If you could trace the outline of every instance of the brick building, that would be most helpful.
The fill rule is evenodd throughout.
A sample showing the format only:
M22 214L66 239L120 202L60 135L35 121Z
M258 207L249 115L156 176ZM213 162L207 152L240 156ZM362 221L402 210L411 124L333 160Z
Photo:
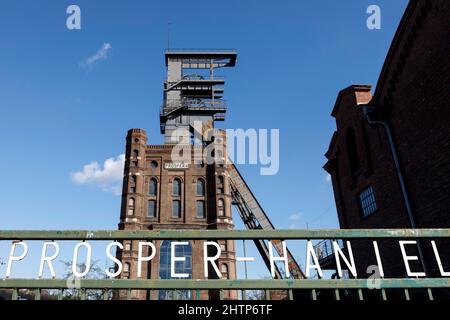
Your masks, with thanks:
M341 91L338 95L332 114L336 121L337 129L334 133L326 156L328 160L324 167L331 176L339 220L341 228L450 228L450 41L450 0L414 0L409 3L394 38L386 58L375 90L372 96L370 85L353 85ZM398 242L386 241L379 246L387 277L405 277L406 273ZM413 270L420 271L424 269L430 277L440 276L434 255L428 243L419 243L418 247L411 247L410 253L417 252L424 264L411 262ZM353 247L359 277L367 276L366 267L376 263L374 255L364 241L355 241ZM450 270L450 244L443 242L437 242L444 270Z
M164 84L164 101L160 113L161 131L164 135L165 145L148 145L146 131L142 129L129 129L126 140L125 165L119 230L170 230L230 229L234 227L231 215L231 189L229 181L228 167L223 158L226 153L226 137L223 131L214 128L214 121L222 120L225 109L221 94L224 90L216 87L223 84L225 80L214 77L213 70L217 68L234 66L237 53L226 52L167 51L165 55L168 76ZM175 272L188 274L191 279L204 279L203 240L190 240L188 245L178 246L175 255L187 258L185 262L175 262ZM149 262L142 263L141 278L156 279L170 279L171 240L153 241L157 251L156 256ZM138 241L124 241L124 249L118 252L118 258L122 261L123 267L121 278L137 279L137 271ZM222 239L219 243L221 250L221 254L217 264L223 278L236 278L236 269L234 241ZM132 299L191 299L195 293L188 291L175 291L165 290L155 291L133 290ZM199 299L211 299L218 298L218 292L202 290ZM196 70L208 70L211 75L184 73L183 69ZM224 291L224 299L237 299L236 291ZM208 149L213 150L214 162L206 161L205 153ZM209 278L218 278L210 265ZM207 140L208 128L215 139ZM148 247L144 247L144 256L149 256ZM207 256L215 256L216 252L210 252Z

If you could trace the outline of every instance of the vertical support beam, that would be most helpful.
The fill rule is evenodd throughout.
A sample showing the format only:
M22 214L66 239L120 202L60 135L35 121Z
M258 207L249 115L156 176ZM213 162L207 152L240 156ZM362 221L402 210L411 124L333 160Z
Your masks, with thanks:
M131 300L131 289L129 288L127 288L126 294L126 298L127 300Z
M339 289L334 289L334 296L335 300L339 301L340 300L340 296Z
M428 297L430 301L434 300L434 298L433 293L431 288L427 288L427 291Z
M14 288L12 292L12 295L11 300L17 300L18 298L18 290L19 292L18 288Z
M387 300L387 297L385 289L381 289L381 292L382 300L385 301Z
M364 301L364 297L363 294L362 289L358 289L358 300L362 301L363 299Z
M265 300L270 300L270 290L266 289L265 292Z
M294 290L290 289L289 288L288 293L289 300L293 300L293 291Z
M80 299L82 300L86 300L86 290L85 288L81 288L80 293Z
M63 300L64 290L65 289L61 288L58 290L58 298L56 299L60 300Z
M410 300L409 290L405 288L404 291L405 298L407 301L411 301Z
M313 301L316 301L317 299L317 294L316 289L312 289L311 292L311 297Z
M108 300L109 298L108 289L104 289L103 294L103 300Z
M35 291L35 300L41 300L41 290L40 288L36 288Z

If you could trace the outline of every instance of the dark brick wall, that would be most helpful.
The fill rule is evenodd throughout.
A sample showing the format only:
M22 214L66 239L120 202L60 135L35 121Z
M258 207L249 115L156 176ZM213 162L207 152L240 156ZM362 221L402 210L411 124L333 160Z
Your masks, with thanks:
M324 168L331 174L341 228L403 228L410 227L385 129L381 126L369 125L359 105L368 103L376 108L376 112L389 124L392 132L416 224L419 228L450 227L450 41L450 2L443 0L428 1L412 1L403 19L386 60L374 97L370 97L370 86L352 86L340 92L332 114L336 119L337 129L327 154L328 161ZM387 275L405 277L406 273L397 241L380 244L380 249ZM358 201L358 193L368 185L373 185L379 211L363 219ZM364 275L367 265L376 263L369 243L355 242L354 249L359 271ZM352 174L345 135L348 127L355 129L357 152L361 165L360 169ZM425 243L425 256L431 276L438 276L437 266L429 245ZM450 244L441 241L439 247L443 264L448 272L450 268ZM413 266L415 270L420 271L420 265Z

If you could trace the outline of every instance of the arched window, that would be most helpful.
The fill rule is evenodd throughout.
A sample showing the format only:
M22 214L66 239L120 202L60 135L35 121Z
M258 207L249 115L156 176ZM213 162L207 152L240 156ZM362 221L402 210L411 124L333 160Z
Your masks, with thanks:
M192 279L192 249L190 244L186 245L176 245L174 255L176 257L184 257L186 261L176 261L174 265L175 269L175 273L184 273L189 275L188 279ZM171 240L164 240L161 244L160 252L159 273L159 279L173 279L171 276ZM191 299L191 290L159 290L159 300L171 300L173 297L177 299Z
M149 195L151 195L156 196L157 192L157 180L155 178L151 178L149 182Z
M203 179L198 179L197 182L197 195L200 196L204 196L205 194L205 183Z
M353 128L349 127L347 130L346 135L346 144L349 161L350 165L351 173L354 174L359 168L360 170L360 163L356 141L355 132Z
M225 214L225 210L224 201L223 199L219 199L217 202L218 212L218 216L224 216Z
M221 270L222 276L223 278L227 279L229 278L228 265L226 264L222 264L221 266Z
M133 149L133 157L136 158L139 156L139 152L136 148L134 151Z
M197 218L205 218L206 216L205 205L205 201L202 200L198 200L197 203Z
M181 218L181 201L179 200L173 200L172 203L172 217L175 218Z
M130 272L130 263L126 263L125 262L123 271L126 272Z
M177 178L173 180L172 187L172 195L175 196L181 196L181 180Z

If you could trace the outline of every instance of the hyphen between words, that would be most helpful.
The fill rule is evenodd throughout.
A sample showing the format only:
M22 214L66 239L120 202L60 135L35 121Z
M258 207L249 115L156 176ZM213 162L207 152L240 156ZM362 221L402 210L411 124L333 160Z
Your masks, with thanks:
M83 241L76 244L73 250L72 271L74 277L79 278L85 277L89 272L91 267L92 247L88 242ZM343 277L343 264L345 264L352 276L358 278L354 256L350 241L346 241L346 254L337 241L332 241L337 270L339 277ZM58 257L60 250L59 244L54 241L45 241L42 247L38 274L38 278L42 278L46 266L50 272L52 277L56 277L52 262ZM203 254L204 276L209 277L208 269L211 264L217 277L222 279L222 275L216 263L221 254L221 249L218 243L206 240L203 244ZM142 277L142 263L151 261L157 255L157 250L153 242L141 241L138 244L137 269L137 278ZM412 271L409 262L419 260L418 256L406 254L406 246L417 247L417 240L400 240L398 243L408 277L426 277L426 272ZM11 276L14 263L24 259L29 251L26 241L14 241L11 246L7 265L6 278ZM186 257L176 255L176 247L189 245L188 241L171 241L171 278L190 278L189 274L176 272L176 264L186 262ZM105 251L107 258L117 266L113 270L105 269L106 276L113 278L119 276L123 269L122 262L113 255L113 249L123 249L123 245L119 242L115 241L108 244ZM306 248L306 256L305 273L308 278L312 270L315 270L320 278L324 277L318 261L318 258L311 241L307 241ZM275 277L275 262L284 263L285 276L289 278L289 271L286 247L286 243L282 240L282 255L274 255L274 248L272 242L268 241L271 271L272 277ZM384 269L377 241L373 241L371 249L375 255L380 278L384 277ZM431 240L430 242L442 277L450 277L450 270L445 272L435 241ZM84 262L79 258L80 252L83 247L85 251ZM215 247L216 251L214 256L208 255L210 247ZM78 270L79 262L85 265L84 270ZM22 247L22 253L18 253L18 246Z

